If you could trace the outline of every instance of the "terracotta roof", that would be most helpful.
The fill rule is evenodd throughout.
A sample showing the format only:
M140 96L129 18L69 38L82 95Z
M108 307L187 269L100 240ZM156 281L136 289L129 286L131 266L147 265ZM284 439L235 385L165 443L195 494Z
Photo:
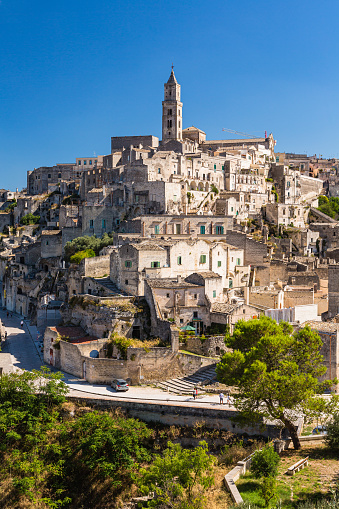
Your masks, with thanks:
M53 331L57 332L60 336L64 336L69 338L69 343L82 343L94 341L98 339L97 337L93 336L86 335L85 331L80 327L75 327L77 326L72 327L62 326L53 326L55 327L50 327Z

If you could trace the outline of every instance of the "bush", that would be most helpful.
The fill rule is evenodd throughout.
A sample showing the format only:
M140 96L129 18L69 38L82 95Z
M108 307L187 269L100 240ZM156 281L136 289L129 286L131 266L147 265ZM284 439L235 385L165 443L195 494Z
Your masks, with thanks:
M20 219L20 223L23 225L28 225L35 224L39 223L40 219L40 217L41 216L37 215L36 216L30 213L25 215Z
M253 457L251 467L251 471L256 478L262 478L275 477L278 472L278 467L280 460L279 456L274 450L272 445L264 447L261 451L256 451Z
M95 236L87 236L79 237L73 240L66 243L65 248L65 258L68 262L72 256L78 252L87 250L92 249L95 253L95 255L99 255L100 250L104 247L106 247L113 244L113 237L105 233L100 240Z
M327 434L325 438L325 442L330 448L335 450L339 450L339 414L337 413L332 416L333 417L332 421L327 423L326 425L327 429Z
M80 264L81 261L85 258L89 258L94 257L96 256L95 252L91 249L86 249L88 250L80 251L70 257L70 261L71 263Z

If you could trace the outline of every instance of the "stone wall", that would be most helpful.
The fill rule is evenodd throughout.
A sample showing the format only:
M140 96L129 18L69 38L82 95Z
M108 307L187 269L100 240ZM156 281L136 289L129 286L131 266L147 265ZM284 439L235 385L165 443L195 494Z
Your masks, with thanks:
M146 351L144 348L127 348L127 360L103 358L107 338L80 343L72 343L62 340L58 343L60 348L54 348L57 332L48 328L45 333L44 340L44 358L45 362L77 377L86 379L89 383L97 383L110 384L114 378L129 378L132 384L155 382L186 375L191 374L204 367L215 363L215 359L202 357L195 355L183 354L177 351L177 341L175 336L171 348L154 347ZM99 357L94 358L89 354L98 351Z
M330 317L336 316L339 312L339 265L329 265L328 268L328 312Z
M3 232L4 228L9 226L13 225L12 215L9 211L9 213L1 212L0 215L0 232Z
M83 276L97 278L95 277L99 277L108 276L110 272L110 258L109 254L104 256L99 256L91 258L87 258L83 259L80 265L80 270Z
M200 355L213 356L213 357L221 355L228 350L225 344L225 336L211 336L201 340L201 337L187 336L185 343L186 343L185 348L188 351Z
M104 409L119 408L126 411L128 415L146 422L158 422L167 425L187 426L192 427L199 423L203 422L206 427L212 429L220 429L232 432L238 434L247 434L251 436L263 436L271 439L279 437L279 429L268 422L263 426L252 427L235 423L234 418L238 415L235 411L224 408L200 406L191 406L156 401L142 402L134 400L122 399L90 399L86 398L86 404ZM84 402L82 398L68 397L69 401L80 402Z
M226 241L227 243L244 250L244 265L261 265L265 262L267 255L267 245L263 243L255 241L249 237L244 233L236 231L231 230L227 230L226 235Z

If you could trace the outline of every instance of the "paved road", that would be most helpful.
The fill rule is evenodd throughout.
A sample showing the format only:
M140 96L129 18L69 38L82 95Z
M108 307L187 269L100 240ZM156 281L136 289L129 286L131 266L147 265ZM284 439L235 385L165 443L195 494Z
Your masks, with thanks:
M26 321L23 328L20 327L21 317L13 313L7 317L7 312L0 310L0 318L6 329L7 333L7 340L2 348L3 352L11 353L13 365L17 368L26 370L39 369L43 364L43 359L38 347L38 342L34 340ZM35 340L37 339L37 333L35 329Z
M70 388L70 395L88 398L97 397L95 398L134 399L143 401L180 402L181 404L198 405L205 404L215 406L219 406L219 399L218 395L198 395L198 398L194 401L193 396L173 394L162 390L155 387L145 386L130 387L129 391L125 392L117 392L109 386L94 384L90 384L84 380L75 377L64 372L64 380ZM28 370L39 369L44 364L43 357L41 350L41 336L38 332L36 327L30 325L28 320L24 320L24 326L22 329L20 325L22 317L13 313L8 316L6 311L0 310L0 319L6 328L8 336L2 351L11 353L13 365L18 369ZM224 408L228 407L225 400Z

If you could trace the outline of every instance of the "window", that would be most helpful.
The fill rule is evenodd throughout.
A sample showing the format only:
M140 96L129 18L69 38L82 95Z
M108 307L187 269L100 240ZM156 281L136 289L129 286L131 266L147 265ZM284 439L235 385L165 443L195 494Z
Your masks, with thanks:
M214 164L214 168L216 171L216 164Z
M216 290L213 290L213 298L216 298Z
M178 256L177 260L177 264L180 265L182 265L182 257L180 256Z
M106 227L106 220L104 219L102 219L102 229L105 229Z
M94 228L94 223L93 219L90 219L89 222L89 228L92 229Z
M201 225L203 226L200 226L200 234L205 234L205 225Z
M167 125L168 128L171 128L172 126L172 120L168 120Z
M87 161L85 159L83 164L86 165L87 163Z
M180 324L183 324L183 319L180 319Z
M159 225L155 225L154 229L154 233L157 234L159 234L160 230L160 229Z
M48 174L48 179L52 178L51 177L51 174Z
M244 308L243 310L243 314L245 314L246 310Z
M176 202L177 202L177 195L174 195L173 197L173 201ZM175 175L175 172L174 173Z
M49 245L49 241L47 239L46 242L46 246Z
M194 294L194 299L197 299L197 294Z
M92 165L92 160L89 160L89 165Z
M78 163L78 165L81 165L81 160L79 160Z
M193 318L198 318L198 313L199 312L195 311L193 313Z
M168 109L168 115L172 115L172 109Z
M215 230L216 234L223 234L224 232L224 227L222 226L216 226Z
M205 264L206 262L206 256L207 255L203 254L201 255L200 256L200 264Z
M128 280L125 280L125 285L128 285Z
M240 265L241 264L241 260L242 259L238 258L236 260L236 265Z
M233 212L233 207L231 207L231 212Z
M181 127L180 122L179 120L178 125L179 129Z
M176 224L176 234L181 234L181 224Z
M167 298L170 298L170 294L168 292L166 295Z
M58 173L58 178L61 178L61 173ZM40 180L40 175L39 178Z
M153 261L155 262L151 262L151 268L160 268L160 262L158 261Z
M132 267L132 261L130 260L126 260L125 263L125 267L129 268Z
M221 262L220 259L217 263L217 267L221 267Z
M233 288L233 281L230 277L229 282L229 289Z
M164 313L164 318L167 319L168 317L168 313Z
M158 174L161 174L161 168L158 168Z

